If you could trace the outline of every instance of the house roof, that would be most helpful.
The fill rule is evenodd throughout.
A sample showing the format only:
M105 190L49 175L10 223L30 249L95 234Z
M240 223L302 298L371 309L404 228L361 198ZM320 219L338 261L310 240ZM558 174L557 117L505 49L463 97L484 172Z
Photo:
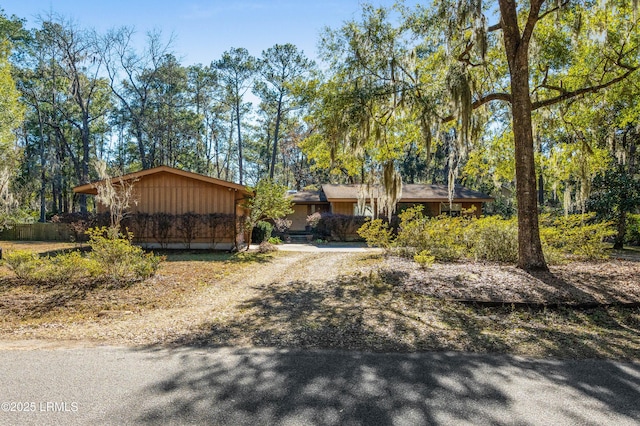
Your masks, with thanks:
M290 193L292 201L296 204L312 204L327 203L328 201L323 191L298 191Z
M447 185L427 184L405 184L402 188L402 194L399 202L449 202L449 191ZM359 193L363 185L357 184L341 185L325 184L322 189L328 201L337 202L357 201ZM453 198L453 202L471 201L480 202L489 202L495 199L481 192L471 190L457 184L454 189ZM374 197L378 197L381 192L382 188L378 186L372 187Z
M117 180L121 179L125 181L143 178L145 176L163 173L167 173L176 175L201 181L208 183L222 186L247 193L248 192L245 186L219 179L166 166L157 167L140 171L123 175L115 178ZM105 181L101 180L78 186L72 189L76 193L81 193L85 194L96 195L97 191L96 187Z

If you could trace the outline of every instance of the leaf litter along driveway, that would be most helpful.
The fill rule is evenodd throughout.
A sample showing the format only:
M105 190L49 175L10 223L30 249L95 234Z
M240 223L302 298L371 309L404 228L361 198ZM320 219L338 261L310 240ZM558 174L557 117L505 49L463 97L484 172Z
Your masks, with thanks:
M56 322L56 315L20 322L0 322L0 338L19 339L53 339L129 345L184 345L247 346L352 349L370 351L400 352L430 350L455 350L578 358L597 357L640 359L640 312L637 308L557 309L521 309L508 306L487 308L470 306L441 299L463 291L472 296L487 297L487 288L492 288L491 297L544 297L555 301L567 289L588 282L591 290L579 289L576 294L583 295L588 291L609 297L616 294L606 283L628 284L621 292L637 299L640 263L614 260L595 264L572 264L552 269L552 276L560 279L561 286L546 277L531 277L514 268L492 264L470 263L437 264L430 270L422 271L412 262L371 252L333 252L319 249L312 252L285 252L244 262L214 262L201 259L173 259L165 263L156 277L123 290L103 290L83 296L82 303L104 303L104 297L119 298L120 305L108 305L96 314L81 315ZM66 304L58 314L71 306Z

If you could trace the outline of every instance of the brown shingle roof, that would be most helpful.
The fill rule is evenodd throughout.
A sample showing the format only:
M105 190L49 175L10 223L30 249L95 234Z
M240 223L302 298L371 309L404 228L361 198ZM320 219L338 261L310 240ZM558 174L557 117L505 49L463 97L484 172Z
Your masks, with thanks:
M402 190L400 202L444 202L449 200L448 185L426 184L404 184ZM356 201L361 187L359 184L340 185L326 184L321 186L328 201ZM482 202L487 202L495 200L488 195L481 192L471 190L456 184L454 191L453 201L468 201L472 200ZM379 195L380 187L374 187L373 192L376 197Z
M418 201L426 200L431 201L449 201L449 190L447 185L427 184L409 184L403 186L401 202ZM481 192L472 190L462 186L456 185L453 192L453 201L471 200L487 202L495 200L487 194Z
M291 198L294 203L299 204L303 204L326 203L327 199L325 195L322 191L300 191L296 192L290 193Z

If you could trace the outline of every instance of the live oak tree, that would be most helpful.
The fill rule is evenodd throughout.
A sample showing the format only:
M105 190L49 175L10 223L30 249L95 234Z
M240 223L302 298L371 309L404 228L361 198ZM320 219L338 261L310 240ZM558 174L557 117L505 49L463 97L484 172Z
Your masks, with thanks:
M518 221L518 265L525 270L546 269L539 233L532 113L611 87L627 78L637 70L639 38L636 14L631 4L625 1L594 2L585 0L532 1L502 0L484 3L480 0L440 0L427 7L401 8L402 24L396 27L391 26L383 11L365 6L362 22L347 22L334 37L326 37L328 54L336 76L349 84L338 84L336 99L352 98L361 107L360 116L366 119L364 126L358 123L358 116L336 121L320 114L326 124L353 125L366 130L371 117L388 117L412 114L421 126L425 149L429 151L433 136L450 145L450 183L455 177L459 162L488 128L502 127L511 131L513 135Z
M533 0L527 3L514 0L497 0L499 21L490 26L487 11L480 0L461 2L446 40L459 47L454 51L457 61L469 71L475 68L482 70L491 43L489 33L498 32L503 43L493 43L493 47L506 59L508 72L503 76L509 83L504 92L495 91L495 86L467 101L466 110L475 109L494 100L509 103L515 148L516 196L518 207L518 265L525 269L546 269L539 234L532 112L612 86L630 76L638 67L638 34L637 19L629 2L611 2L567 1L551 2L543 0ZM440 13L454 4L450 0L436 3ZM488 74L480 72L473 81Z

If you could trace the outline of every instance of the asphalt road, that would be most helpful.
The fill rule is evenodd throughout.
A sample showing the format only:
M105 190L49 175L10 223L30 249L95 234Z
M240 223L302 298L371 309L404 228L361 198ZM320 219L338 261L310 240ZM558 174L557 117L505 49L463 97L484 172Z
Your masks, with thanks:
M640 423L640 364L600 360L574 361L545 360L455 353L383 354L347 352L227 348L139 349L105 347L15 349L5 347L0 352L0 425L91 424L344 425L498 424L529 425L636 425Z

